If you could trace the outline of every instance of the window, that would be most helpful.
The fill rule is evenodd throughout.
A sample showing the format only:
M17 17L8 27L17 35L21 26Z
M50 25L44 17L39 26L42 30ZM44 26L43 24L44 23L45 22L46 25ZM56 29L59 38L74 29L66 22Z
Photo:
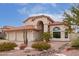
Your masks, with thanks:
M66 29L65 32L65 38L68 38L68 33Z
M53 30L53 38L61 38L61 34L60 29L59 27L55 27Z

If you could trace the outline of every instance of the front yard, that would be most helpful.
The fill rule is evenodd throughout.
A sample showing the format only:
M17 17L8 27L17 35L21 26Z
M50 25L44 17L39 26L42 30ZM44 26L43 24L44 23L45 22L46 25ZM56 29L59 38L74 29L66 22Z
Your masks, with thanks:
M28 50L28 51L26 49L25 50L11 50L11 51L0 52L0 56L57 56L57 55L61 55L61 56L79 56L79 50L69 50L68 52L67 50L63 49L61 50L61 52L58 51L59 48L63 45L69 42L50 42L51 45L53 47L50 49L46 51ZM30 48L30 47L27 47L27 48ZM53 49L53 48L55 48ZM56 49L54 50L54 49Z
M58 56L58 55L61 55L61 56L79 56L79 49L78 48L79 48L79 40L77 39L75 41L72 41L72 45L73 45L73 47L77 48L77 49L73 49L70 47L70 44L69 44L70 42L65 42L65 41L50 41L50 42L48 42L48 44L44 42L41 42L41 45L40 42L36 44L34 44L34 46L32 47L30 46L30 47L28 47L22 44L21 48L22 48L22 50L19 49L20 46L19 45L20 45L20 43L18 44L16 49L14 49L15 46L14 46L15 44L12 43L11 42L7 44L4 44L2 45L1 43L3 43L3 42L9 42L8 40L0 40L0 56ZM38 51L38 49L43 49L41 51ZM24 47L27 47L23 50ZM16 43L18 43L17 41ZM6 45L8 46L6 47ZM9 49L9 51L7 49ZM37 44L39 44L37 45ZM3 45L5 45L3 46ZM50 46L52 46L50 47ZM3 47L1 48L1 47ZM10 48L12 48L10 49ZM1 49L3 49L1 50ZM8 44L9 44L9 45ZM12 46L13 46L13 47ZM37 50L36 49L37 49ZM45 49L45 50L44 50Z

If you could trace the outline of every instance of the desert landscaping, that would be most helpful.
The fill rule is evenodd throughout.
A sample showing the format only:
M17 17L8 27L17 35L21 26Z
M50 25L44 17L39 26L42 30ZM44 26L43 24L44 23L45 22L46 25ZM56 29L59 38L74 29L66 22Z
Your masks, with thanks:
M73 49L66 49L69 48L69 44L68 46L69 42L49 42L49 45L50 43L52 47L51 48L47 50L39 51L35 49L34 49L31 47L26 47L26 48L21 50L18 45L16 48L15 46L15 49L8 51L0 51L0 56L79 56L79 50ZM2 41L3 43L4 41L5 40ZM7 41L5 41L5 42L6 42Z

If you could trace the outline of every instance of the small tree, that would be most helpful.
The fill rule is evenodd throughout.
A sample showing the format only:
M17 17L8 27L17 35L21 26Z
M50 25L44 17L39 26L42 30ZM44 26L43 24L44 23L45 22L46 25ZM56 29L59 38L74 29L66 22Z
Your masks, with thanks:
M67 30L70 35L70 40L72 37L72 33L76 33L72 30L75 29L73 30L77 30L77 28L79 25L79 7L73 7L71 8L69 13L67 12L64 13L64 20L63 18L64 24L66 24L68 28Z
M44 41L45 39L46 42L51 41L48 39L52 38L51 34L48 32L44 32L41 36L41 40Z

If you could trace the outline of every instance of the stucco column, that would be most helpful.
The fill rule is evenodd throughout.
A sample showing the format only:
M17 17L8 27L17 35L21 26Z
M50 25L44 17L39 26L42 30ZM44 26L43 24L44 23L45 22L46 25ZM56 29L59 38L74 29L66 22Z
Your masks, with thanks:
M28 45L29 48L32 44L33 39L34 40L33 32L34 31L31 30L27 31L27 35Z
M65 35L64 31L61 31L61 40L64 40L65 36Z
M44 32L48 32L48 25L46 24L44 24Z
M28 40L28 42L27 46L30 47L31 47L32 43L33 42Z

